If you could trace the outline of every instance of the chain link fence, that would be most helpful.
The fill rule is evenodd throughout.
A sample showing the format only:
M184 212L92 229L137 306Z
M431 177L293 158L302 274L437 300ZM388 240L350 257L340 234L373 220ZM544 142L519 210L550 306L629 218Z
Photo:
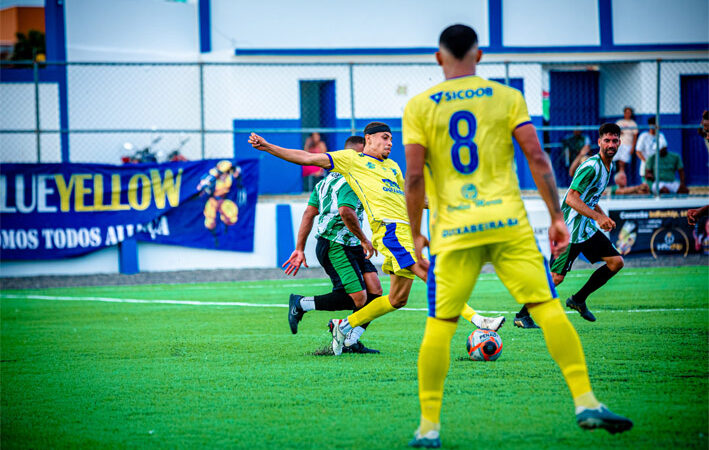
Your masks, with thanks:
M38 65L30 62L22 68L2 63L0 90L0 162L46 163L59 162L120 164L140 156L161 161L180 156L189 159L232 157L245 150L245 134L254 131L278 138L284 145L302 148L311 132L319 132L329 150L340 148L348 135L361 133L366 123L377 119L391 124L400 145L401 116L407 100L444 79L440 68L434 64L406 63L260 63L45 63ZM708 186L707 149L697 131L703 110L709 109L709 60L699 60L660 60L569 63L547 62L511 63L483 63L478 66L478 74L522 90L545 150L549 153L560 185L569 185L573 163L585 143L594 151L599 123L621 119L625 108L631 106L638 133L649 130L648 119L654 118L667 141L669 150L682 156L688 184ZM626 170L631 184L642 182L638 153L630 155Z

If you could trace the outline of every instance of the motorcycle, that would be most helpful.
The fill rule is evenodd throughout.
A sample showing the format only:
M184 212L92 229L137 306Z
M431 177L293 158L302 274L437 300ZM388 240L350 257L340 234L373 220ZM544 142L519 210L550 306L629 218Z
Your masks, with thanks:
M121 157L122 164L129 164L152 163L158 162L158 155L153 151L153 147L163 139L159 136L152 139L148 145L140 150L134 151L135 148L133 144L129 142L125 142L123 145L123 149L128 153Z

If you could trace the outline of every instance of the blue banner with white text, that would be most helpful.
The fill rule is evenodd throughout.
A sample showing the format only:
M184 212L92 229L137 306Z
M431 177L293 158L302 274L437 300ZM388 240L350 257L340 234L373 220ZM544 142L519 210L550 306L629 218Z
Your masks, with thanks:
M258 185L258 160L252 159L235 161L212 159L207 160L153 164L102 165L96 164L3 164L0 170L0 257L5 260L56 259L81 255L118 244L129 237L141 241L200 248L247 252L253 252L255 213Z

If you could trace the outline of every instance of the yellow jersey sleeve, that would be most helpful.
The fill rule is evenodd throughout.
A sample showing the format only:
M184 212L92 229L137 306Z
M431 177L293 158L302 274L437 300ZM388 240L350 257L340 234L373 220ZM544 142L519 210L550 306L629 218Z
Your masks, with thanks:
M531 123L531 119L529 115L526 103L520 91L512 88L513 95L512 106L510 110L509 121L510 130L514 131L518 127L527 123Z
M356 153L353 149L346 149L344 150L335 151L324 153L330 158L331 166L330 171L336 172L344 175L346 170L352 165L352 159Z

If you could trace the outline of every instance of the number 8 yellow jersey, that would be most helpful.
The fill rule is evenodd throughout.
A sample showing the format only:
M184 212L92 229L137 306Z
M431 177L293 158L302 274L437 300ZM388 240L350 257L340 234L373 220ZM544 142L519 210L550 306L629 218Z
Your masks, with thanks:
M426 148L425 182L430 211L430 249L432 254L514 239L529 231L529 224L520 193L514 160L513 132L517 127L531 122L524 99L518 90L475 76L466 76L445 81L412 98L406 106L403 117L403 144L420 144Z

